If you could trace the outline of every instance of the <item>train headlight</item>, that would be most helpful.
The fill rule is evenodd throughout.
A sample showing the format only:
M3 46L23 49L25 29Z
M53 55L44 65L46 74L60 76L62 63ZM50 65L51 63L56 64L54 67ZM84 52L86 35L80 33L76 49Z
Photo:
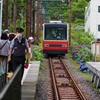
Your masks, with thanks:
M49 47L49 44L45 44L44 47Z
M67 47L67 45L66 44L62 44L62 47Z

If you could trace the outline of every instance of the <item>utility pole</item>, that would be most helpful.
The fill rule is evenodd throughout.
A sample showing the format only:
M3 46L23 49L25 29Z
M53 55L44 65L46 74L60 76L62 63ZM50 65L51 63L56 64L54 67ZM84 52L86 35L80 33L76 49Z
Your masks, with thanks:
M69 46L71 46L71 34L72 30L71 32L72 22L72 0L69 1L70 8L69 21Z
M39 30L38 32L38 26L39 28L38 23L39 17L38 12L37 10L35 14L37 15L35 15L36 23L35 21L36 27L36 41L38 44L38 38L39 40L38 34ZM38 6L38 1L37 4Z
M32 35L34 38L35 40L35 0L33 0L32 11Z
M5 21L4 28L7 29L8 29L8 0L5 0Z
M31 0L27 0L26 11L27 9L26 14L26 37L28 38L30 36L31 28Z
M35 7L33 9L33 36L35 39ZM34 7L35 5L36 4L33 5ZM35 2L34 1L34 3L35 3Z

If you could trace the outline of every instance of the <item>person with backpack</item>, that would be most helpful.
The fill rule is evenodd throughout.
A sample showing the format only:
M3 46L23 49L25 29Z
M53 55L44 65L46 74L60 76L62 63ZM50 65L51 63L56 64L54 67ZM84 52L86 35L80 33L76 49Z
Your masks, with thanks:
M24 73L25 58L26 53L28 53L28 50L29 46L27 41L28 40L24 38L23 35L24 30L21 28L17 28L18 33L16 34L18 34L16 38L13 39L11 44L10 47L9 62L11 59L12 51L13 53L13 57L12 55L13 63L13 74L17 68L21 63L22 67L21 65L22 69L22 77Z

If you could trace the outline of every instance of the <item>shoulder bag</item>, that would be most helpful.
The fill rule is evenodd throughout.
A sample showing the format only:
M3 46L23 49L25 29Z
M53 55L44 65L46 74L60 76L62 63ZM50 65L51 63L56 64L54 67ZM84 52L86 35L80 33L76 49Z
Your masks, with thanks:
M6 41L2 46L0 49L1 50L8 41Z

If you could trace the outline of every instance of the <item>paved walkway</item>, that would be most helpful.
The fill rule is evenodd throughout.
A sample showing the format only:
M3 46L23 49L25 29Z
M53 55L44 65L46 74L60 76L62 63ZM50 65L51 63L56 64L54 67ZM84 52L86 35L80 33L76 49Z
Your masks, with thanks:
M21 93L22 93L21 100L34 100L35 93L36 89L36 85L38 80L38 74L40 65L40 61L33 61L29 63L32 63L30 64L29 64L29 68L27 69L25 69L21 84L22 84L22 88Z

